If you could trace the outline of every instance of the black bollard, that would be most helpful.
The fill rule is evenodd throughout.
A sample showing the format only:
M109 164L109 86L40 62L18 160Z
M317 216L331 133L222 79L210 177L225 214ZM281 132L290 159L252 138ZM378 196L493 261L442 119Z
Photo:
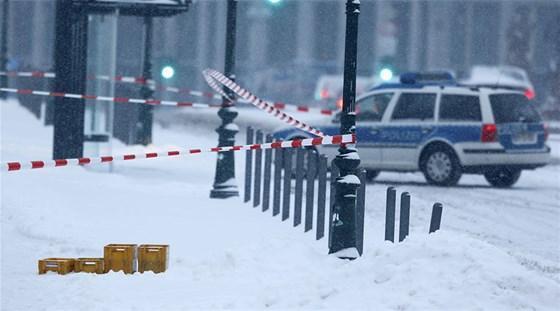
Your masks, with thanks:
M410 196L408 192L404 192L401 196L400 214L399 229L399 242L401 242L408 236L409 232L409 228L410 206Z
M385 231L385 241L389 241L394 242L395 224L396 195L396 191L394 187L390 187L387 189L386 204L386 208Z
M440 229L441 220L443 207L441 203L435 203L433 206L430 224L429 234L435 232Z

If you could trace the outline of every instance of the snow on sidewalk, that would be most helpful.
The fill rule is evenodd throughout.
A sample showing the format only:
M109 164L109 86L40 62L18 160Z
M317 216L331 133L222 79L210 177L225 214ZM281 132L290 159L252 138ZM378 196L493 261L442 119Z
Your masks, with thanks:
M378 236L366 239L365 256L351 263L327 256L325 241L315 242L312 237L271 216L242 203L240 199L208 200L215 167L215 154L204 154L189 158L148 160L117 164L112 174L79 168L56 169L2 174L1 195L1 304L2 310L133 310L236 309L285 309L442 310L471 309L501 310L524 309L551 310L559 304L560 284L528 269L502 249L457 230L444 229L430 236L413 228L410 238L400 244L383 243ZM125 275L121 273L104 274L37 275L37 260L44 257L79 257L102 256L102 246L109 243L170 243L170 268L166 273ZM2 161L49 157L52 129L43 127L25 111L11 102L0 102L2 139L1 146ZM218 140L215 133L202 136L155 127L154 142L159 147L211 147ZM117 146L115 153L156 148ZM242 176L243 153L237 157L237 175ZM366 233L379 230L366 228Z

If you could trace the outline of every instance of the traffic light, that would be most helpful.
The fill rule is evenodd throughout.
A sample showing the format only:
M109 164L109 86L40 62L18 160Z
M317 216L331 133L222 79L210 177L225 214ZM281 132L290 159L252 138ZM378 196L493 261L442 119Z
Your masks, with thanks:
M395 58L392 56L386 56L382 57L377 66L377 68L376 73L379 79L383 82L388 82L392 80L396 74Z
M163 57L159 57L154 59L153 68L153 72L154 78L163 81L172 82L176 80L181 74L183 70L181 68L179 63L172 57L165 56Z
M382 81L386 82L391 80L393 77L393 72L391 68L383 68L380 70L379 77L380 77Z
M275 5L279 4L284 0L266 0L266 2L268 2L270 4Z
M175 69L173 66L169 65L164 65L161 69L160 73L162 78L166 79L172 79L175 75Z

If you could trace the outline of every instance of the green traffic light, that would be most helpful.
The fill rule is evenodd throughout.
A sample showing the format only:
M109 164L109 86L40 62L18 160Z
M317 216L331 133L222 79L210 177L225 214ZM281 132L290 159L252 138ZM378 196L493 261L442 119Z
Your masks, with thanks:
M280 3L283 1L281 0L267 0L267 2L268 2L275 5Z
M165 79L172 79L175 74L175 70L172 66L166 65L168 66L164 66L161 70L161 76Z
M383 68L380 72L379 74L380 78L384 81L390 81L393 77L393 72L391 69L387 68Z

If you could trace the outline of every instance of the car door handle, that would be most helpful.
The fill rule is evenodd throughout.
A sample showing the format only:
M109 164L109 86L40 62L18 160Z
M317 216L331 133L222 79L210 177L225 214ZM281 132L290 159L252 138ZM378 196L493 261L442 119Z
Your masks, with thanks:
M371 134L378 134L380 130L379 128L370 128L370 130L369 130Z
M433 129L433 127L429 126L425 126L427 127L422 127L422 129L421 129L423 133L427 133L432 131Z

